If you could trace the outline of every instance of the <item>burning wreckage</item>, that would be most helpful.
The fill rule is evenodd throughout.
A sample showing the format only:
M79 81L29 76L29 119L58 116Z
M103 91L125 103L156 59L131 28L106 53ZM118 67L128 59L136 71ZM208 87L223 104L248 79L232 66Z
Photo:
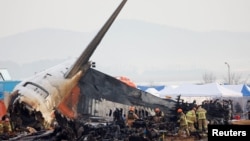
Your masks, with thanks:
M90 75L81 79L79 84L80 88L80 91L84 89L86 84L92 86L93 90L95 85L96 87L105 86L101 88L116 89L116 87L111 87L112 85L117 84L118 91L122 93L116 97L112 96L114 93L108 93L105 96L102 91L98 90L91 91L94 95L85 91L84 96L82 92L80 92L79 101L83 101L81 103L77 103L77 105L73 102L69 102L65 105L70 111L72 106L76 106L78 115L76 118L69 118L61 113L60 108L55 110L54 114L55 118L55 122L52 122L51 129L53 130L48 129L43 122L39 122L42 118L39 112L27 110L22 103L18 105L19 108L14 113L10 114L14 132L10 134L3 134L0 139L21 140L77 140L75 141L88 140L90 141L95 140L106 141L119 140L123 141L130 140L128 141L137 140L158 140L164 137L163 135L170 137L176 135L178 131L177 114L176 112L178 108L182 108L186 112L197 104L193 103L187 103L182 101L179 96L176 101L160 99L140 90L127 86L112 77L92 69L90 69ZM129 104L137 106L135 112L140 118L134 122L132 128L128 128L125 124L124 119L124 113L126 113ZM214 113L209 110L208 120L215 122L215 124L225 124L226 118L226 109L218 108L218 113ZM157 123L153 120L152 111L153 107L160 107L164 113L164 117L163 122ZM123 100L130 101L129 103L123 102L120 103L112 102L120 96L125 96ZM108 80L106 84L100 84L99 78L99 76L106 77ZM198 140L202 138L197 132L190 135ZM161 103L154 103L143 100L146 99L154 99ZM218 106L217 102L206 105L211 107ZM31 127L31 130L26 127ZM98 77L95 79L92 77ZM95 82L99 82L99 84L95 83ZM124 92L123 89L127 89ZM127 96L126 94L132 94Z
M116 139L121 140L147 140L153 140L162 137L163 134L171 135L176 133L178 128L177 121L177 115L176 111L178 108L189 109L196 103L185 103L180 101L180 96L177 101L169 99L162 99L130 86L129 86L117 79L91 68L91 63L89 59L107 31L126 2L126 0L123 0L111 16L88 46L77 60L69 60L52 68L39 73L21 82L17 85L9 96L5 96L5 100L8 108L6 116L10 119L11 132L1 134L1 139L18 140L108 140L112 140ZM124 114L127 112L130 105L136 106L136 113L140 118L134 124L133 128L126 127L124 123ZM151 118L156 107L160 108L164 115L164 122L159 124L154 123Z

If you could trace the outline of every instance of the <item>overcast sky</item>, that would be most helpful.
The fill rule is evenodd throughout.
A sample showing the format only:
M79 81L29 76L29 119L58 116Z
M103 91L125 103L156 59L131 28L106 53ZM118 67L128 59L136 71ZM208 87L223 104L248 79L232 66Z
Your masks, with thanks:
M197 32L221 31L236 32L250 32L250 0L128 0L121 12L118 16L117 20L121 19L132 20L138 20L173 27L185 29ZM76 0L72 1L68 0L0 0L0 16L1 20L0 25L0 38L9 36L36 29L45 28L54 28L80 32L86 32L98 30L104 23L121 1L119 0ZM250 64L243 69L249 70Z
M250 0L128 0L126 4L118 18L121 19L135 19L176 27L184 28L197 31L203 31L220 30L233 31L250 32ZM43 27L48 27L65 29L77 31L89 31L100 27L107 18L121 1L119 0L75 0L73 1L65 0L0 0L0 15L1 19L0 26L0 37L18 33L20 32Z

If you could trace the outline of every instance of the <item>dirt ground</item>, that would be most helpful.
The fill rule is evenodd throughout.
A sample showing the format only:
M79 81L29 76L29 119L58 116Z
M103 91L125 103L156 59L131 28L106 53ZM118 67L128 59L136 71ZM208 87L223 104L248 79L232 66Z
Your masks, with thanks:
M231 121L231 124L236 125L250 125L250 120L234 120L236 121Z

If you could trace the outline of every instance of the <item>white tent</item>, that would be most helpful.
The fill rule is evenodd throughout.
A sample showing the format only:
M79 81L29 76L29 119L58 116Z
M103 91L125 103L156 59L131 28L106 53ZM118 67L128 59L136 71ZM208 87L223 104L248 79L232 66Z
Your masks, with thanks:
M160 95L159 91L154 88L149 88L145 90L147 92L155 96L160 97Z
M243 84L240 84L236 85L221 85L226 88L237 92L241 92L243 87Z
M174 93L174 89L178 87L179 86L166 86L161 90L159 92L159 96L162 98L174 98L178 95L174 94L172 93Z
M171 93L173 95L189 96L191 97L198 96L202 96L219 97L242 97L242 93L231 90L226 88L222 86L217 83L208 83L210 84L199 85L191 84L187 84L181 85L173 90Z
M183 99L188 102L193 102L195 99L197 103L197 104L201 104L202 101L206 100L210 100L217 97L218 98L222 98L228 97L226 98L233 97L241 97L243 96L242 93L231 90L226 88L222 86L217 83L211 83L202 85L188 84L183 84L176 88L172 89L166 90L164 94L161 94L161 97L168 96L168 95L173 96L181 95L181 99Z

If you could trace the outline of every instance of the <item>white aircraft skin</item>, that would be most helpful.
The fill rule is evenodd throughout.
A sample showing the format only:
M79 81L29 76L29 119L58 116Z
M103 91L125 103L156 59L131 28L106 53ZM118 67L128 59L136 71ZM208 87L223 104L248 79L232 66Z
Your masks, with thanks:
M45 121L45 123L50 125L54 117L52 113L54 112L55 108L58 108L59 104L69 95L74 87L76 87L80 79L84 74L90 67L89 59L105 34L126 2L126 0L123 0L95 37L85 49L83 53L79 57L78 59L74 60L69 60L63 63L51 68L36 74L33 76L19 83L14 89L12 94L7 98L6 98L8 102L6 103L10 114L12 109L12 114L15 114L14 110L17 103L22 103L25 107L27 109L32 113L33 111L37 112L39 111L42 115ZM75 115L68 117L70 115L61 115L69 118L74 118ZM16 106L20 108L20 105Z
M77 84L82 75L82 71L80 71L75 75L71 78L67 79L66 80L64 76L67 71L71 66L72 63L73 65L73 59L62 64L56 66L52 68L41 72L36 74L33 76L21 82L12 90L18 92L18 98L14 101L13 105L14 104L16 103L14 102L25 103L26 107L31 110L40 111L45 119L45 121L49 124L52 122L53 118L52 113L54 112L54 108L56 108L65 97L69 94L73 87L75 87Z

